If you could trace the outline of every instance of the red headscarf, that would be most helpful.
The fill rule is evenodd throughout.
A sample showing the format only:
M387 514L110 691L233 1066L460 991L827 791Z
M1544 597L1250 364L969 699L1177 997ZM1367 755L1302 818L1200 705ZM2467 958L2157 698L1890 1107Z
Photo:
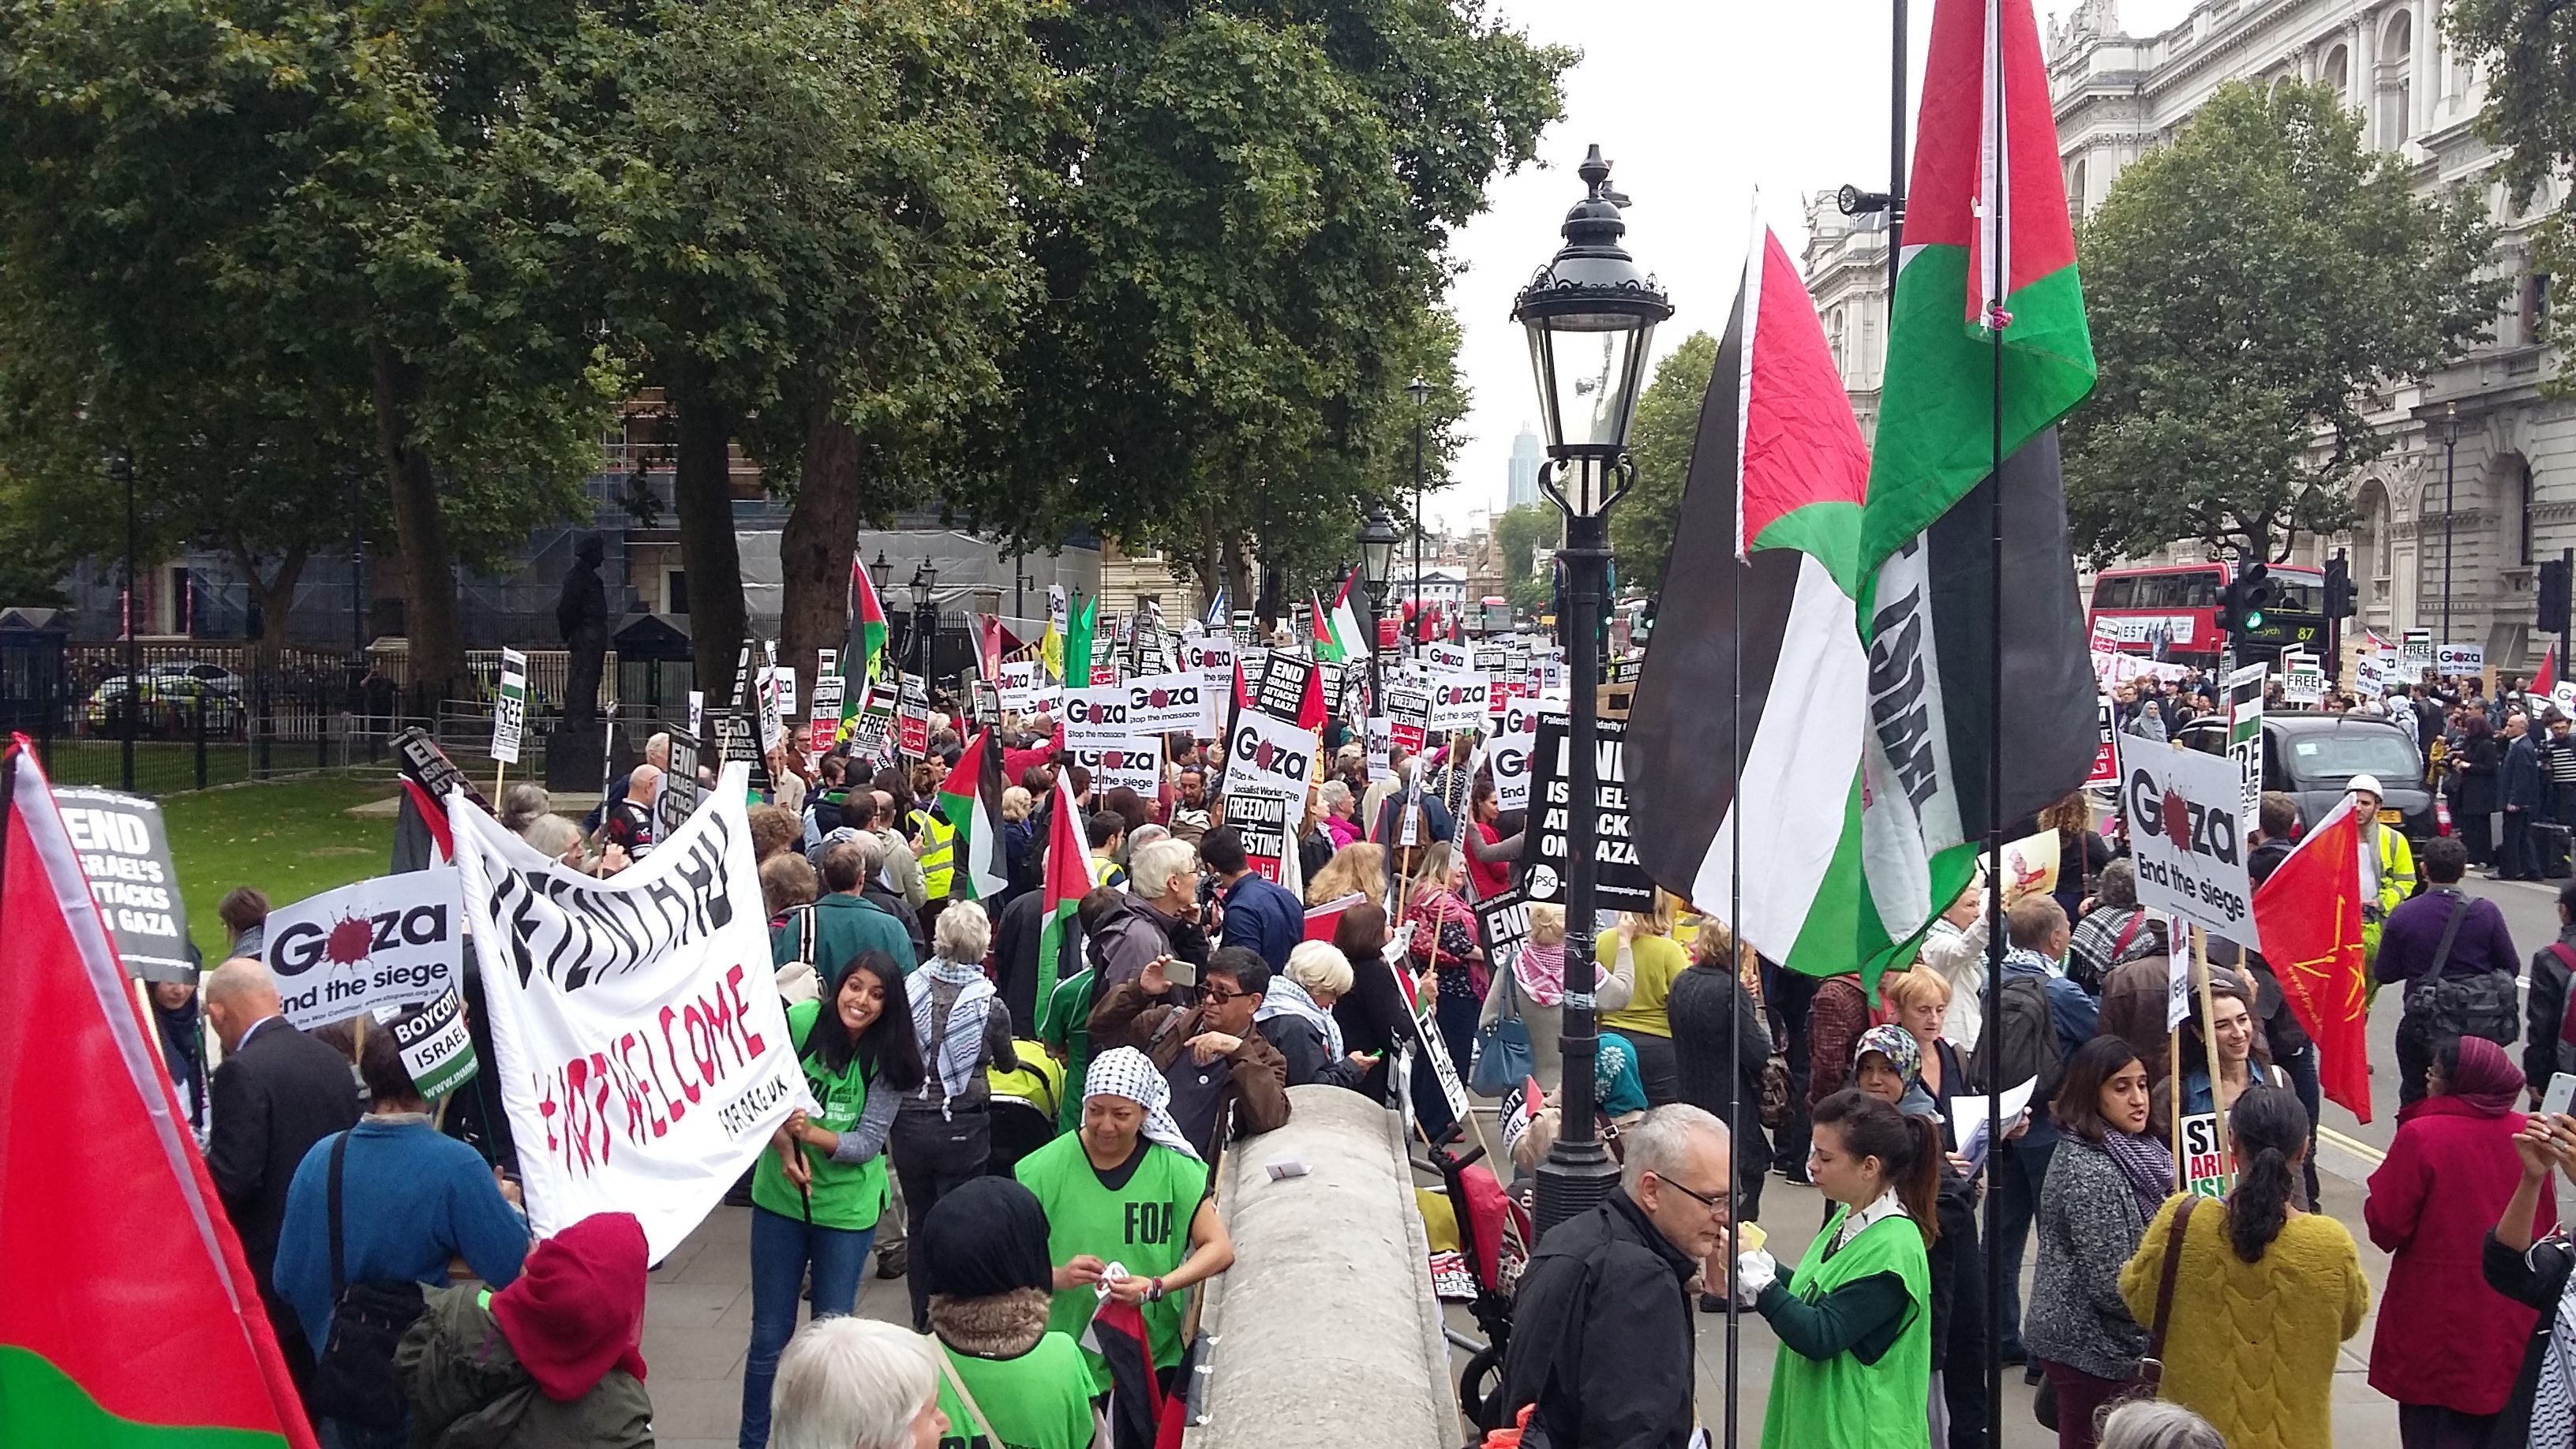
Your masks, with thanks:
M2446 1095L2457 1097L2489 1116L2510 1112L2526 1081L2502 1047L2485 1038L2465 1035L2459 1041L2457 1068L2447 1082Z
M520 1277L492 1297L490 1309L514 1352L545 1396L562 1403L583 1398L614 1366L641 1380L647 1371L639 1350L648 1269L646 1237L636 1217L623 1213L600 1213L584 1219L541 1242L527 1254Z

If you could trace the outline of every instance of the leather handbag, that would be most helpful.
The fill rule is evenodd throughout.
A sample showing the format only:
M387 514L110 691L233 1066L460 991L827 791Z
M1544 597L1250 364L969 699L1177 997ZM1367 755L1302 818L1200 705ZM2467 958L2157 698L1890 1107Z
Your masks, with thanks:
M1534 1073L1534 1056L1526 1024L1520 1014L1515 969L1508 963L1502 965L1504 994L1497 1018L1479 1027L1469 1078L1470 1089L1479 1096L1498 1098L1523 1085Z
M404 1423L408 1407L392 1361L399 1342L427 1308L421 1284L412 1281L346 1282L343 1235L343 1167L350 1134L344 1131L334 1144L329 1161L327 1203L333 1299L330 1333L316 1360L310 1406L317 1415L364 1428L393 1429Z

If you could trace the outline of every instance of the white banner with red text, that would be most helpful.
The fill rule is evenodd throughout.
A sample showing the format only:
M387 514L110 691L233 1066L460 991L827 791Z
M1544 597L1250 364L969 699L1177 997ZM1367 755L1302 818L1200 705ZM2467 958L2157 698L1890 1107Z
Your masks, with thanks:
M540 1238L600 1211L632 1212L642 1222L654 1261L670 1253L714 1208L794 1109L814 1110L773 981L769 945L745 808L745 770L731 764L699 810L641 862L605 880L578 874L541 857L477 808L451 795L450 814L466 910L477 943L498 1078L517 1145L531 1222Z

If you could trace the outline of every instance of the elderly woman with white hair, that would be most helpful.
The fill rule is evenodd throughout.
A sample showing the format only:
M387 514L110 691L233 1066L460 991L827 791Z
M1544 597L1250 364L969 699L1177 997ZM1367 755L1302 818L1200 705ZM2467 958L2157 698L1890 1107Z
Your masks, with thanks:
M1255 1013L1255 1027L1286 1059L1288 1086L1320 1083L1358 1091L1363 1078L1376 1059L1374 1055L1347 1051L1339 1025L1332 1013L1333 1005L1353 987L1354 971L1348 960L1329 942L1308 940L1291 949L1284 972L1271 977L1262 1003Z
M937 1350L926 1340L885 1322L841 1316L816 1319L794 1336L781 1357L772 1393L771 1449L938 1449L951 1424L941 1407L943 1379Z
M1170 1087L1145 1052L1121 1046L1098 1055L1089 1066L1080 1127L1020 1159L1014 1175L1037 1197L1046 1214L1054 1291L1048 1327L1079 1339L1095 1312L1101 1291L1141 1309L1153 1366L1166 1374L1181 1360L1188 1289L1233 1265L1232 1241L1208 1191L1209 1169L1170 1115ZM1098 1392L1111 1388L1109 1373L1096 1352L1083 1350Z
M984 907L971 900L954 900L939 914L934 929L934 952L908 982L914 1034L926 1071L920 1087L904 1096L891 1133L891 1157L899 1182L908 1235L914 1235L942 1195L984 1174L990 1150L988 1065L1017 1071L1009 1014L983 971L992 933ZM928 1333L928 1288L921 1274L908 1275L914 1330Z

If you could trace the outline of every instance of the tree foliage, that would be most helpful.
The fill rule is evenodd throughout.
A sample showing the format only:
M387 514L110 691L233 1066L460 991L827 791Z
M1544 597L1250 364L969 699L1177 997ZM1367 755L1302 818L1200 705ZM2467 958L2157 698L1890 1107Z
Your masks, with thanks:
M2495 234L2476 195L2460 189L2430 200L2412 195L2406 160L2362 148L2359 122L2327 85L2230 83L2218 90L2173 143L2132 162L2082 231L2080 259L2100 375L2096 391L2067 424L2067 497L2077 546L2101 561L2187 539L2242 547L2259 557L2282 558L2296 532L2329 533L2350 525L2352 475L2389 446L2368 415L2391 382L2418 376L2485 338L2507 284L2486 274Z
M1536 571L1535 558L1538 548L1553 550L1561 545L1564 530L1563 515L1551 504L1544 501L1513 506L1494 520L1493 530L1505 577L1505 597L1515 610L1537 613L1545 607L1552 591L1550 579Z
M2494 174L2504 182L2514 211L2528 210L2543 184L2555 186L2555 207L2535 232L2531 271L2549 273L2554 303L2564 305L2576 296L2569 279L2576 271L2576 190L2565 183L2576 162L2576 10L2558 0L2453 0L2439 11L2448 41L2459 60L2482 69L2486 95L2477 123L2480 135L2501 152Z
M1719 343L1711 333L1694 332L1661 361L1638 402L1629 442L1637 476L1631 493L1611 513L1611 537L1620 585L1655 592L1661 589L1674 537L1678 510L1687 483L1700 411L1713 375Z

